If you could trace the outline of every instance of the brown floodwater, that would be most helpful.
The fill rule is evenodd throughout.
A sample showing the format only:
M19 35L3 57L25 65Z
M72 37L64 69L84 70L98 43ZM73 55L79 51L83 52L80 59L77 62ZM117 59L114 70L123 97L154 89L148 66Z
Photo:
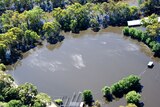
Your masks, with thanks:
M80 34L64 33L63 31L62 33L66 38L63 42L55 45L50 45L44 41L44 46L39 46L35 48L24 54L24 59L20 60L15 64L9 67L10 69L8 73L12 75L15 80L17 84L22 84L26 82L30 82L37 86L39 91L44 92L48 94L53 98L57 96L67 96L71 97L74 92L78 93L79 91L83 91L84 89L88 89L92 90L95 101L97 99L102 103L103 107L119 107L119 105L126 105L126 102L123 97L122 99L105 104L103 100L101 91L102 87L106 85L110 86L114 83L123 78L131 74L140 75L141 77L141 84L144 86L141 93L142 97L142 101L144 102L144 107L159 107L160 85L160 59L151 57L153 54L147 46L143 44L122 35L122 28L116 27L110 27L100 31L96 33L89 29L85 31L80 32ZM149 69L145 70L147 66L147 64L150 60L154 61L155 65L153 69Z

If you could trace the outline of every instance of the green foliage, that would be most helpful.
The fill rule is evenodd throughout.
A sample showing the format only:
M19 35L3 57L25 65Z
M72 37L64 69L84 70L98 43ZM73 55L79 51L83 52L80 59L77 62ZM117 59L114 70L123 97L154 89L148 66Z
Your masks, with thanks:
M131 103L127 104L127 106L125 107L138 107L134 104Z
M140 78L138 76L134 75L131 75L129 76L125 78L124 78L116 83L115 83L111 86L112 94L116 96L117 97L122 97L124 93L125 94L129 92L129 91L134 90L139 91L141 89L140 82L139 84Z
M127 103L139 104L137 103L139 103L141 99L141 95L138 93L135 92L137 91L129 91L131 92L127 93L126 97Z
M4 98L6 102L10 101L12 99L19 99L19 93L17 88L13 87L8 87L10 88L4 88L3 93Z
M37 88L33 85L29 83L24 83L26 84L23 84L19 86L18 85L19 97L23 104L27 105L32 104L33 104L35 96L38 94Z
M160 30L160 24L158 23L153 24L155 25L148 25L146 31L147 32L142 32L142 31L135 28L131 28L125 27L123 30L123 34L127 36L130 36L134 39L136 39L143 42L151 48L153 52L158 55L159 51L160 53L159 42L155 39L158 37L159 37L160 32L159 28Z
M152 47L152 51L157 53L160 52L160 43L154 43Z
M150 15L154 13L160 15L160 12L159 7L160 3L159 0L146 0L141 4L140 8L143 14L146 16Z
M22 107L23 104L22 103L20 100L12 100L8 102L5 107Z
M79 30L82 30L88 28L89 22L88 14L89 14L87 10L86 6L84 6L78 3L74 3L76 4L73 4L69 6L65 9L61 10L63 9L58 8L54 9L52 13L53 13L53 17L57 18L56 19L61 25L62 30L68 31L71 30L74 32L77 31L75 32L79 32Z
M63 100L61 99L58 99L54 100L55 103L60 106L61 105L63 104Z
M111 94L111 90L110 87L106 86L101 89L103 90L101 90L104 96L107 96Z
M5 65L1 63L0 65L0 69L1 71L5 71L6 70L6 66Z
M26 30L24 36L26 42L29 43L33 43L41 38L40 37L36 32L30 30Z
M129 30L129 34L131 37L135 37L134 36L136 32L136 28L130 28Z
M21 30L21 29L17 27L14 27L10 29L9 28L8 32L12 32L14 36L15 34L18 41L22 41L23 35L24 37L23 30Z
M45 107L48 105L46 104L51 104L51 99L47 94L43 93L40 93L36 95L35 98L34 102L33 107Z
M139 17L139 12L138 8L134 6L130 6L126 3L122 2L114 3L116 2L110 2L110 3L107 10L108 10L107 13L109 13L110 19L109 23L112 25L126 25L128 20L138 19Z
M0 76L1 74L0 79L0 93L2 93L4 89L4 88L8 88L12 86L10 85L12 85L14 81L12 77L10 75L6 74L2 71L0 71Z
M90 24L91 28L95 29L100 27L99 22L94 18L95 19L90 19Z
M83 100L85 103L86 104L91 105L93 101L93 98L91 90L84 90L82 94L83 96Z
M1 94L0 97L0 101L4 101L4 98ZM0 106L1 106L1 105L0 104Z
M123 30L123 34L127 36L129 36L129 27L124 27Z
M145 43L146 43L148 46L151 41L151 38L150 37L146 39Z
M70 28L73 33L76 33L78 29L77 28L78 25L77 20L71 20Z
M43 26L43 30L45 31L45 35L48 37L54 37L58 35L59 35L60 31L60 27L61 27L59 23L55 20L52 22L46 22Z
M148 25L146 28L146 30L147 34L152 37L155 38L159 36L160 36L160 23L155 23L151 25Z
M148 25L152 25L156 23L158 23L158 16L155 14L151 14L153 15L146 17L148 18L144 18L141 20L142 26L147 27Z

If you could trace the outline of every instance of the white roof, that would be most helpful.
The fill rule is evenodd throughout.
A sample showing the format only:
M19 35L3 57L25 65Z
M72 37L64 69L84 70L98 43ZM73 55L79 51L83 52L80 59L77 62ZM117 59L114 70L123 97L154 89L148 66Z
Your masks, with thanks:
M130 26L141 25L141 20L134 20L130 21L127 21L129 27Z
M128 26L132 26L141 25L141 19L137 20L127 21ZM158 17L158 22L160 22L160 17ZM147 17L144 19L149 19Z
M151 60L148 64L148 66L152 66L153 64L153 62Z

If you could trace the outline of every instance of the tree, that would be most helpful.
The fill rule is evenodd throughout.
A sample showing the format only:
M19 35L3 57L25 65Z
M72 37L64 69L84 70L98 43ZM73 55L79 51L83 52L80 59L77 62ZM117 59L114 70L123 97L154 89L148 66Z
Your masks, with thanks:
M91 90L84 90L83 93L83 100L85 103L86 104L91 105L93 101L93 98Z
M7 48L6 44L2 43L0 43L0 59L4 59L4 56ZM0 37L1 39L1 35ZM0 42L1 42L1 41L0 40ZM4 42L4 41L3 40L3 42Z
M90 25L92 29L93 27L93 31L98 31L100 26L99 22L94 18L95 19L90 19Z
M47 94L43 93L38 93L35 97L33 107L46 107L46 106L51 104L51 99Z
M18 100L19 98L18 93L18 89L15 87L11 87L7 88L4 88L3 93L4 97L6 102L9 102L11 100Z
M129 76L125 78L124 78L116 83L115 83L111 86L112 94L119 98L123 96L125 94L132 90L139 91L141 90L141 86L139 82L140 80L141 79L137 76L135 75L131 75Z
M156 23L158 23L158 15L154 14L150 15L152 16L148 16L148 18L144 18L141 20L142 26L147 27L148 25L152 25Z
M23 31L19 28L18 27L14 27L10 29L9 28L8 32L12 32L13 34L14 35L15 35L18 41L21 42L23 37L24 37Z
M49 42L54 44L58 42L59 38L58 40L60 32L60 27L61 27L59 23L55 20L52 22L46 22L43 26L43 30L45 33L46 38L47 36L48 42Z
M80 31L77 29L78 24L77 21L77 20L71 20L70 28L73 33L76 33Z
M26 84L23 84L19 86L18 87L19 95L18 93L20 100L21 100L23 104L28 105L30 104L33 105L35 96L39 93L38 92L36 86L33 86L35 85L28 83L24 83Z
M123 30L123 34L127 36L129 36L129 27L124 27Z
M0 69L1 71L5 71L6 70L6 66L4 64L0 63Z
M152 48L152 51L156 53L154 54L159 54L160 50L160 43L155 43Z
M45 15L44 14L43 10L39 7L35 7L31 10L27 11L24 12L24 14L26 17L28 29L30 29L38 33L39 31L39 29L40 31L43 25L42 23L44 23L40 20L43 20Z
M23 105L21 101L19 100L12 100L8 102L5 107L22 107Z
M102 90L103 96L107 96L111 94L111 90L110 87L106 86L102 88Z
M146 16L150 15L154 13L160 15L160 9L159 11L160 5L160 1L158 0L146 0L142 3L144 4L141 4L140 8L143 14Z
M156 23L152 25L148 25L146 28L146 33L150 36L154 38L158 37L159 35L160 37L160 23Z
M137 91L129 91L131 92L127 93L126 97L127 103L139 104L137 103L139 103L141 99L141 95L138 93L135 92Z
M0 76L1 74L0 79L0 93L3 93L4 88L8 88L12 86L14 81L14 80L10 75L6 74L2 71L0 71Z
M46 22L43 26L43 30L45 31L45 35L48 37L54 37L58 35L59 35L60 31L60 24L55 20L52 22Z
M58 99L54 100L55 103L60 106L61 105L63 104L63 100L61 99Z
M40 39L40 36L35 32L30 30L26 30L24 36L27 43L33 45L33 43Z

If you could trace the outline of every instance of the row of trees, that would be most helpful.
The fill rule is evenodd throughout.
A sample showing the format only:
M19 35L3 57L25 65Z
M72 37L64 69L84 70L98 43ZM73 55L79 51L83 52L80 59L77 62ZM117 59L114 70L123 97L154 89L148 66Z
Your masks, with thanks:
M144 0L144 2L140 5L140 9L143 15L146 16L150 15L154 13L160 15L160 1L158 0Z
M107 27L107 25L126 25L128 20L136 19L140 17L138 8L134 6L130 6L126 3L122 2L118 2L110 1L108 2L100 3L96 4L92 3L87 3L84 5L82 5L78 3L76 3L66 7L66 9L63 9L59 7L54 9L52 12L53 16L61 25L62 30L69 31L71 30L72 32L77 33L81 30L84 30L90 27L95 31L100 28L101 25L103 25L103 27Z
M157 57L158 55L159 57L160 49L160 44L158 40L156 39L159 38L159 35L156 35L152 36L150 31L154 29L148 28L147 28L146 32L144 32L135 28L133 28L125 27L123 30L124 35L129 36L134 39L136 39L143 42L144 43L150 47ZM160 28L160 24L158 22L158 28ZM150 25L147 27L151 26L153 25ZM152 31L155 32L157 31ZM154 24L153 26L155 26Z
M113 96L120 98L125 94L126 94L126 97L125 97L127 101L128 105L128 106L129 107L129 105L133 105L135 104L135 107L137 107L136 105L139 105L141 97L142 96L138 93L136 92L140 92L142 87L140 83L140 78L138 76L134 75L131 75L129 76L125 78L124 78L116 83L114 83L111 87L107 86L103 87L102 89L102 93L105 98L109 101L113 101L112 100L114 97ZM93 101L94 102L91 90L84 90L82 94L83 94L83 101L88 105L92 105Z
M29 10L33 9L34 6L40 6L43 10L47 11L51 11L53 8L58 7L64 7L66 3L67 5L69 2L69 0L67 4L65 1L67 0L1 0L0 3L0 11L1 13L4 12L4 11L9 9L18 11L19 12L23 12L25 10Z
M141 85L139 81L140 81L140 78L138 76L134 75L131 75L129 76L125 78L124 78L116 83L115 83L110 87L106 86L103 88L102 89L103 96L107 98L107 100L109 96L110 97L111 95L115 95L114 96L119 98L123 96L123 95L128 93L130 91L134 90L138 92L139 91L141 91Z
M107 4L105 4L105 9L107 13L109 16L109 24L118 26L123 25L127 25L127 21L129 20L133 20L141 18L140 17L140 12L138 7L134 6L129 6L129 4L121 2L115 3L117 2L111 2Z
M14 80L11 76L1 71L0 72L0 94L1 92L0 99L0 106L7 107L26 107L30 106L35 107L45 107L50 104L51 104L51 98L46 94L42 93L38 93L37 88L33 85L29 83L27 83L20 85L19 86L15 85Z

